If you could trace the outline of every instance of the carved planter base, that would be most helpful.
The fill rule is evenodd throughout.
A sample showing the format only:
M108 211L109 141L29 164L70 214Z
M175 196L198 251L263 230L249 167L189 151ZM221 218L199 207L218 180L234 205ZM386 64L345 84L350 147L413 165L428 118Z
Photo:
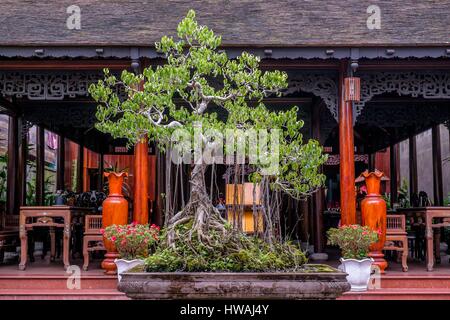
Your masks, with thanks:
M124 292L129 297L133 299L163 300L170 299L287 299L335 299L350 289L350 285L346 280L346 273L327 266L327 272L309 272L295 273L291 272L269 273L262 273L251 272L235 273L167 272L156 273L142 272L126 272L122 274L122 278L118 286L119 291Z

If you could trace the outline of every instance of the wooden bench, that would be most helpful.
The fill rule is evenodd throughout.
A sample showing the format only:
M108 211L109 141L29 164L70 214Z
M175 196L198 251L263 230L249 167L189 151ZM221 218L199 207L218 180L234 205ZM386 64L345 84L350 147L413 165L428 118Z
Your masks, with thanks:
M89 253L95 251L106 251L106 250L103 244L103 237L100 231L102 227L102 215L85 215L85 229L83 237L83 270L88 270L89 262ZM91 246L88 245L93 242L95 242L95 244Z
M402 270L407 273L408 269L407 263L408 253L408 241L406 229L405 216L403 215L392 215L387 215L386 232L386 241L385 246L382 250L391 250L401 252L401 256Z

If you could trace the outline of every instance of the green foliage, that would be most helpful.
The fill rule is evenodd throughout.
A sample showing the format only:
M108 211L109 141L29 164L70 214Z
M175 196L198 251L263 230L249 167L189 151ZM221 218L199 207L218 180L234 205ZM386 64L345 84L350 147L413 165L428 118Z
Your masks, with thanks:
M403 177L398 193L398 200L401 208L406 208L410 207L409 192L408 183L406 179L404 178Z
M447 196L444 200L444 206L450 206L450 191L447 195Z
M109 166L105 167L104 171L107 172L119 173L128 172L128 167L123 168L119 168L119 166L117 160L114 164L106 162L105 163Z
M376 232L367 226L353 225L345 225L338 228L332 228L327 232L328 240L328 244L333 245L338 245L342 251L342 257L345 259L363 259L368 256L369 248L371 244L376 242L381 231Z
M231 238L225 238L221 235L215 234L214 237L218 241L212 250L197 240L195 234L190 242L178 239L174 247L169 247L164 245L165 229L162 234L160 245L154 254L150 255L145 262L147 272L169 272L178 271L195 272L218 271L240 272L251 271L261 272L270 271L295 271L300 269L306 262L306 257L300 249L289 243L278 243L271 246L262 240L254 237L249 237L242 233L238 234L239 240L243 247L237 248ZM190 225L186 224L178 227L179 231L183 232L190 229Z
M295 198L304 197L323 184L326 177L319 172L319 167L327 160L318 142L313 140L304 143L300 130L303 126L303 121L298 118L298 108L294 107L290 110L274 112L268 110L262 101L264 97L277 95L288 86L287 73L280 71L261 71L259 67L260 58L246 52L234 59L229 59L225 51L218 50L222 39L206 26L197 24L194 11L190 10L177 27L177 38L165 36L155 44L157 50L165 56L166 64L145 68L140 75L124 70L119 77L105 70L105 78L90 86L89 91L92 97L99 103L96 115L98 120L96 128L103 132L109 133L115 138L127 138L129 145L134 145L143 135L158 143L161 150L165 149L175 128L181 127L192 134L196 124L200 124L204 131L211 129L224 133L226 129L238 129L244 132L254 129L280 130L279 145L279 152L269 152L265 155L268 161L261 161L256 164L256 172L251 179L260 179L263 170L275 165L281 167L271 186L284 190ZM224 112L226 119L219 119L217 114L207 108L213 104ZM127 98L121 102L118 93L119 89L124 90ZM256 101L256 108L248 104L249 100ZM235 152L236 145L230 150L225 150L226 154ZM182 103L174 103L176 98L181 99Z

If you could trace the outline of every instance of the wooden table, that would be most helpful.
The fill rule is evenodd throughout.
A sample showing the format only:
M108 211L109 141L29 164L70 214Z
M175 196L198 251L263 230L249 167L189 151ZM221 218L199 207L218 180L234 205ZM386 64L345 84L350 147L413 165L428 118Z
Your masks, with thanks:
M22 206L20 209L19 231L21 243L21 260L19 266L19 270L25 270L28 256L27 254L28 248L28 239L27 232L35 227L49 227L51 240L51 257L54 258L55 254L55 228L63 228L63 261L65 270L69 267L69 258L71 231L71 226L74 220L82 218L87 214L92 213L92 209L66 206Z
M448 226L450 226L450 207L421 207L419 208L398 208L396 212L405 214L408 216L422 216L424 220L425 224L426 231L427 253L426 251L427 269L429 271L433 271L434 263L433 236L433 228L438 228ZM440 219L441 221L433 224L433 219ZM439 242L436 248L439 255Z

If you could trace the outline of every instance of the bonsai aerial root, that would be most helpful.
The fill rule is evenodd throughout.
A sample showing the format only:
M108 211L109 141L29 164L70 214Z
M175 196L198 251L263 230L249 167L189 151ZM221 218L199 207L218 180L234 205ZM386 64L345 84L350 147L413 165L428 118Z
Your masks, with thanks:
M205 166L201 164L197 164L194 168L191 174L191 178L190 182L192 187L191 192L191 196L186 206L169 220L168 227L167 245L174 248L175 244L178 239L183 241L192 242L192 238L196 236L198 241L208 248L213 249L215 245L212 234L220 234L224 237L234 237L235 231L226 227L227 221L222 217L220 213L213 205L207 193L204 178ZM188 223L193 223L187 234L181 234L177 232L176 227Z

